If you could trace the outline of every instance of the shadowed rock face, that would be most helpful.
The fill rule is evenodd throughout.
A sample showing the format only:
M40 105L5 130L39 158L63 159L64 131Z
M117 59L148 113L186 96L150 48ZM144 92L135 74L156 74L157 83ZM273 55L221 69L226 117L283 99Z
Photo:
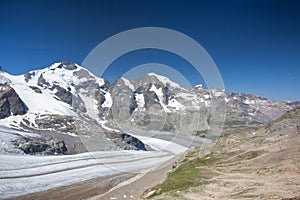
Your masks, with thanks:
M118 147L125 150L138 150L147 151L147 149L143 143L135 137L132 136L124 133L120 133L110 132L108 133L106 133L107 138L111 139L117 147Z
M23 102L19 97L15 90L8 85L0 85L0 119L2 119L12 115L22 115L26 113L27 109L26 105Z
M13 144L23 151L25 152L23 153L34 155L51 155L62 154L66 154L68 149L67 148L64 141L55 141L51 139L43 139L45 138L39 139L34 138L36 139L30 138L32 139L20 140L13 141Z

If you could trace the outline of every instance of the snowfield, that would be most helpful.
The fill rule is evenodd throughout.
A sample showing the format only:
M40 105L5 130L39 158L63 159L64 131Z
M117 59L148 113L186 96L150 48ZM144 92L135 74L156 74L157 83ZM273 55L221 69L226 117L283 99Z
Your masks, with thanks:
M146 144L152 147L156 151L109 151L91 152L73 155L55 156L38 156L24 155L17 151L13 145L5 146L11 150L0 152L0 199L10 198L37 192L43 191L57 187L70 185L95 178L126 173L144 173L150 170L153 170L161 164L173 158L174 156L184 152L187 148L171 142L159 139L139 136L136 136ZM38 135L15 130L7 128L0 127L0 143L6 145L20 136L38 137Z
M20 84L14 84L16 85L11 85L11 86L17 93L22 100L26 105L30 111L30 112L34 113L45 114L55 114L62 115L77 116L77 114L73 111L72 110L71 106L66 103L59 101L54 98L54 95L49 92L46 91L41 94L35 92L30 88L26 85Z

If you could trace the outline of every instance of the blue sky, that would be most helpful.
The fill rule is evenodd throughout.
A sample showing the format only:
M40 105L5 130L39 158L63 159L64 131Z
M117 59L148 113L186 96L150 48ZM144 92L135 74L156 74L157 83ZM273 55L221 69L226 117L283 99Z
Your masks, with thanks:
M77 1L47 1L43 0L35 1L10 0L4 1L0 0L0 63L10 74L21 74L33 69L37 69L45 67L56 61L65 61L81 63L87 54L98 44L109 37L122 31L134 28L152 26L170 28L181 32L191 37L200 43L207 51L216 63L223 78L226 90L232 92L254 93L275 100L300 100L300 2L296 0L276 1L261 0L197 1L178 1L174 0L154 1ZM130 53L117 59L103 76L112 81L134 66L149 62L156 62L171 66L178 70L188 78L192 84L199 84L199 77L193 77L194 71L188 63L174 55L166 52L146 50Z

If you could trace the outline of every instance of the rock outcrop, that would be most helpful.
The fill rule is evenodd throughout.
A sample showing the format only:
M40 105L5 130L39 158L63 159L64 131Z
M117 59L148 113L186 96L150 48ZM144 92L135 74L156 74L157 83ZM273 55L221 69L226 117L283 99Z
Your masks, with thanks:
M26 113L27 109L26 105L23 102L13 88L8 85L0 85L0 119L2 119L12 115L22 115Z
M67 148L64 141L57 141L50 139L40 139L34 138L36 139L18 140L13 141L13 142L17 148L18 148L25 152L23 153L34 155L57 155L66 154L67 152Z

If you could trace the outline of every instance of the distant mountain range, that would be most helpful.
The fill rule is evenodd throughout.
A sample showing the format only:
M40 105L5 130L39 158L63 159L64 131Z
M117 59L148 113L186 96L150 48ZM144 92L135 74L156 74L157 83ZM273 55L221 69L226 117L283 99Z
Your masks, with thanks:
M224 128L239 127L260 127L276 119L288 111L300 105L300 101L287 101L275 102L252 94L236 93L228 93L219 89L206 89L199 85L192 88L183 87L164 76L152 73L146 74L136 80L129 80L122 77L111 83L105 79L97 77L86 69L78 65L65 62L60 62L40 70L31 71L23 75L15 76L9 74L2 70L0 74L0 125L24 130L57 132L75 137L81 135L102 134L109 142L102 145L102 149L110 148L139 149L137 141L133 142L133 138L124 145L124 137L129 133L137 132L146 134L151 133L159 134L161 138L174 134L186 136L196 136L201 139L213 139L217 136L213 133L224 126ZM121 140L110 142L116 138L116 133Z

